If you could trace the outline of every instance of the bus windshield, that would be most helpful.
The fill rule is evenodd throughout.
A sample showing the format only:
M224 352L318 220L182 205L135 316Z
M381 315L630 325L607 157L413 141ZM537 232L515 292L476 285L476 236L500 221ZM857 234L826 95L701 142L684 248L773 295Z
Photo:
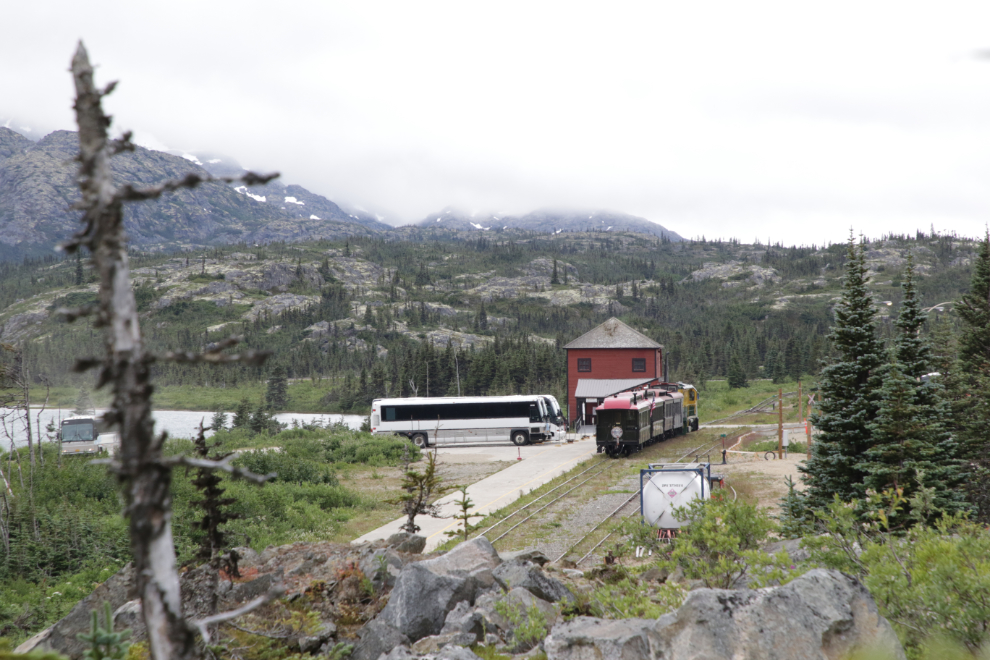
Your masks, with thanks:
M94 438L94 425L93 420L67 420L62 422L62 442L91 442Z

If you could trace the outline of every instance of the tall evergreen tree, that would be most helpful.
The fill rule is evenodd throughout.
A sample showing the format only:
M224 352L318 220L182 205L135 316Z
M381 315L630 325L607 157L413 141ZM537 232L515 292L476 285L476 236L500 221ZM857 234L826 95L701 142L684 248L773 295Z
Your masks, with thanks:
M559 284L558 271L558 265L555 257L553 260L553 267L552 274L550 282L551 285L555 285Z
M250 403L247 398L243 398L236 407L232 423L232 428L246 428L250 425L251 409Z
M922 406L917 404L917 384L905 371L904 366L895 360L884 372L880 404L876 418L869 425L873 445L866 449L856 467L864 472L864 486L880 493L887 489L902 490L905 498L910 498L920 485L929 486L933 481L931 477L938 458L931 440L932 432ZM901 511L891 515L896 517L891 523L896 526L905 526L910 519L910 511L906 503Z
M273 369L267 384L266 393L265 397L267 405L270 409L279 411L284 410L288 407L287 380L285 368L281 366L277 366Z
M743 388L748 387L745 371L744 371L737 355L733 354L730 363L728 374L728 384L729 388Z
M990 398L987 394L990 390L990 232L983 240L973 267L970 289L954 307L964 323L959 340L959 358L953 380L953 417L960 441L959 454L967 463L969 501L976 506L976 518L983 523L990 523Z
M958 441L947 425L952 414L941 379L922 379L934 370L931 341L920 333L928 315L922 310L915 283L914 258L909 254L903 285L904 296L895 326L898 331L894 348L894 361L913 388L913 402L922 432L917 441L927 444L926 448L918 447L922 454L931 453L930 463L921 466L925 476L923 485L933 489L934 503L938 509L954 512L964 507L964 474ZM919 454L915 460L928 460ZM916 483L904 492L913 491ZM878 443L882 440L875 435L874 441ZM886 391L882 396L886 400Z
M869 425L876 419L880 395L880 368L884 362L882 346L877 336L873 302L867 289L864 244L857 246L850 234L841 302L835 307L835 323L830 336L836 360L822 369L820 385L820 405L810 418L819 431L805 465L799 468L807 485L808 504L815 508L826 507L836 494L845 501L862 496L864 473L858 466L862 454L873 444Z

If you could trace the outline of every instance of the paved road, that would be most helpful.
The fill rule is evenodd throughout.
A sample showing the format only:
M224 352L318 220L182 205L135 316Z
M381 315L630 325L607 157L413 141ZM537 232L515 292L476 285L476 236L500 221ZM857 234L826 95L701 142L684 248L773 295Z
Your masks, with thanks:
M481 445L442 448L437 452L441 461L458 462L480 462L513 460L521 456L521 461L468 487L468 496L475 503L472 512L485 516L510 504L522 496L597 454L594 439L578 440L573 443L551 443L525 447ZM415 522L422 528L419 533L427 538L426 551L430 551L445 542L449 538L442 532L454 529L460 522L446 518L435 518L419 516ZM406 518L400 518L360 537L351 542L358 543L386 538L399 531ZM449 516L457 511L456 503L462 495L458 492L447 495L440 500L442 514Z

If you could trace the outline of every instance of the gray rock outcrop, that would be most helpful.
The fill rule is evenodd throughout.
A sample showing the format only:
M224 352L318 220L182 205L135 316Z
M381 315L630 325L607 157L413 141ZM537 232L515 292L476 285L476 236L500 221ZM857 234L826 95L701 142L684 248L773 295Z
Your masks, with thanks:
M403 568L397 579L388 603L380 614L377 620L413 640L440 633L447 615L460 602L465 601L473 604L477 595L496 584L492 571L501 563L498 555L486 538L480 537L459 545L448 553L436 558L411 564Z
M360 640L354 647L351 656L351 660L376 660L383 654L391 652L395 649L409 644L409 638L391 626L378 619L374 619L364 626L358 633Z
M553 602L574 600L573 594L559 581L549 576L539 567L529 562L515 560L505 562L494 570L493 575L502 587L507 590L519 587L524 588L536 596L546 601Z
M56 651L74 658L81 657L87 645L76 637L80 633L87 633L91 630L92 612L96 610L102 614L104 603L109 603L112 611L116 611L131 600L131 592L133 588L133 568L131 564L127 565L100 585L88 596L75 605L66 616L47 630L40 633L15 650L19 653L27 653L34 649Z
M739 590L699 589L690 593L682 607L653 621L633 619L610 621L581 617L555 627L545 643L548 660L578 660L598 658L685 660L697 658L716 659L790 660L796 658L846 658L858 653L870 653L878 660L904 660L904 652L889 623L880 615L870 594L857 580L836 571L816 569L783 586L755 591Z

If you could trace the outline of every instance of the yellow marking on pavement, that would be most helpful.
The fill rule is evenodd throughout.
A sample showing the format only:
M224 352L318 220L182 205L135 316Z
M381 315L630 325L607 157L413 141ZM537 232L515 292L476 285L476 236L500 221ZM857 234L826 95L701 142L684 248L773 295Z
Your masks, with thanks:
M514 487L495 499L480 507L476 507L475 511L489 507L496 502L506 497L517 490L522 490L527 485L566 464L587 456L597 453L597 451L593 452L588 452L563 462L528 481L517 488ZM450 524L427 537L428 540L452 527L461 524L456 522ZM478 514L481 518L491 514L490 513ZM539 456L550 448L536 455Z

